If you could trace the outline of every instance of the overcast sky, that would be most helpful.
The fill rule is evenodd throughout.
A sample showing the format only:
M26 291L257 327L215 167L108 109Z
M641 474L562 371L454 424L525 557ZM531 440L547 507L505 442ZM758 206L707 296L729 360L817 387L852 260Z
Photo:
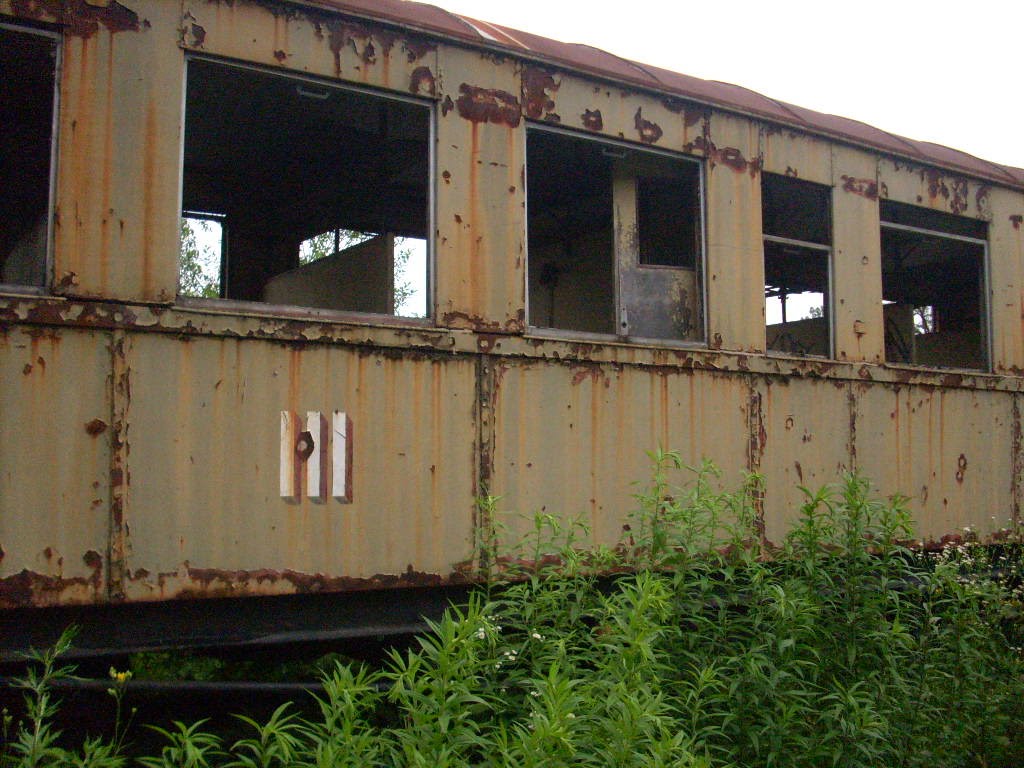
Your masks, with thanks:
M946 0L776 0L744 0L611 3L570 0L432 0L434 4L460 14L568 42L585 43L634 60L702 78L733 83L781 100L819 111L849 117L906 137L944 144L999 163L1024 167L1024 0L995 0L953 3Z

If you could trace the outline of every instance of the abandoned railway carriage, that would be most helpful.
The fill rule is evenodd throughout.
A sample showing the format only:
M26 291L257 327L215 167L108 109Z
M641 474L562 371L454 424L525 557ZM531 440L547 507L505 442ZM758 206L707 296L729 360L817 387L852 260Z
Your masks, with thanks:
M801 492L856 467L887 493L907 493L923 536L937 539L971 524L986 533L1017 518L1024 489L1021 398L1024 366L1024 171L781 103L728 84L706 82L399 0L122 0L0 0L2 166L0 174L0 598L10 648L45 616L75 606L175 617L226 596L268 606L276 595L337 594L380 607L372 620L357 612L335 622L353 632L384 621L410 596L464 581L480 527L475 500L491 492L510 510L582 513L599 540L615 542L652 448L673 447L689 462L716 461L732 485L748 470L766 476L763 515L768 539L778 539L797 510Z

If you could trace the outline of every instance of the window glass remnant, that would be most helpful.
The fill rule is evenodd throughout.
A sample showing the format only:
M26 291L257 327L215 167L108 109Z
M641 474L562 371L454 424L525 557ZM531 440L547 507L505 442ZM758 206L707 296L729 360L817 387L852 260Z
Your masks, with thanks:
M890 201L883 201L880 206L881 220L882 282L886 361L935 367L984 369L988 367L987 315L985 296L985 265L987 249L987 223Z
M0 26L0 130L4 134L0 146L0 284L41 287L45 285L50 214L50 185L53 150L53 134L57 45L54 38L24 30Z
M699 278L702 256L701 188L700 164L693 160L544 129L529 129L527 137L529 320L531 326L620 336L635 340L702 341L704 334L702 291Z
M762 177L762 216L764 239L766 350L798 355L829 356L831 348L830 270L831 250L830 187L778 175L765 173Z
M343 311L423 318L428 312L429 151L431 110L427 104L244 67L196 59L188 64L182 211L217 211L203 219L208 227L215 218L221 228L206 251L201 236L190 243L183 228L180 294ZM207 270L197 284L191 244L208 270L217 264L214 290ZM182 215L198 236L190 213Z

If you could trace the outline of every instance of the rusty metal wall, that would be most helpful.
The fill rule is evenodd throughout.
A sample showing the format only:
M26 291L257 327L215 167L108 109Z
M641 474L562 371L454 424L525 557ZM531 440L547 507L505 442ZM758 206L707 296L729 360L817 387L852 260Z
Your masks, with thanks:
M0 2L0 12L64 25L53 295L0 295L0 607L441 584L466 578L479 531L474 502L481 493L501 495L503 508L582 516L600 542L617 542L633 494L649 475L649 449L676 448L690 465L709 457L725 470L724 488L752 470L766 477L763 513L768 539L780 540L803 498L797 484L814 487L851 468L865 472L883 494L907 493L924 537L937 538L968 525L990 532L1020 512L1024 465L1020 401L1024 380L1024 195L694 103L571 74L554 66L431 39L420 32L262 0L112 3L108 5ZM186 54L217 56L432 100L435 106L433 322L379 322L274 308L176 304L182 101ZM526 328L525 133L530 120L703 159L705 184L707 348L657 348L547 333L542 337ZM878 199L889 199L989 221L993 375L884 366ZM832 187L835 360L765 356L760 172L792 175ZM352 422L352 502L281 497L280 413L343 410Z
M110 394L111 336L107 333L0 325L0 551L0 607L24 604L48 605L104 598L107 551L110 477Z

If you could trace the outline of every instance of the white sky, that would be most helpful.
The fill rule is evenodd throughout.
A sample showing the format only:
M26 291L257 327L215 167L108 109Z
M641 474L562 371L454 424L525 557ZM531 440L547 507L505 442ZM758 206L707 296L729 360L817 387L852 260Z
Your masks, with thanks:
M737 84L774 98L821 112L843 115L906 137L939 143L1003 164L1024 167L1024 8L1023 0L994 0L953 3L948 0L743 0L618 3L572 0L431 0L435 4L460 14L568 42L586 43L630 59L698 77Z

